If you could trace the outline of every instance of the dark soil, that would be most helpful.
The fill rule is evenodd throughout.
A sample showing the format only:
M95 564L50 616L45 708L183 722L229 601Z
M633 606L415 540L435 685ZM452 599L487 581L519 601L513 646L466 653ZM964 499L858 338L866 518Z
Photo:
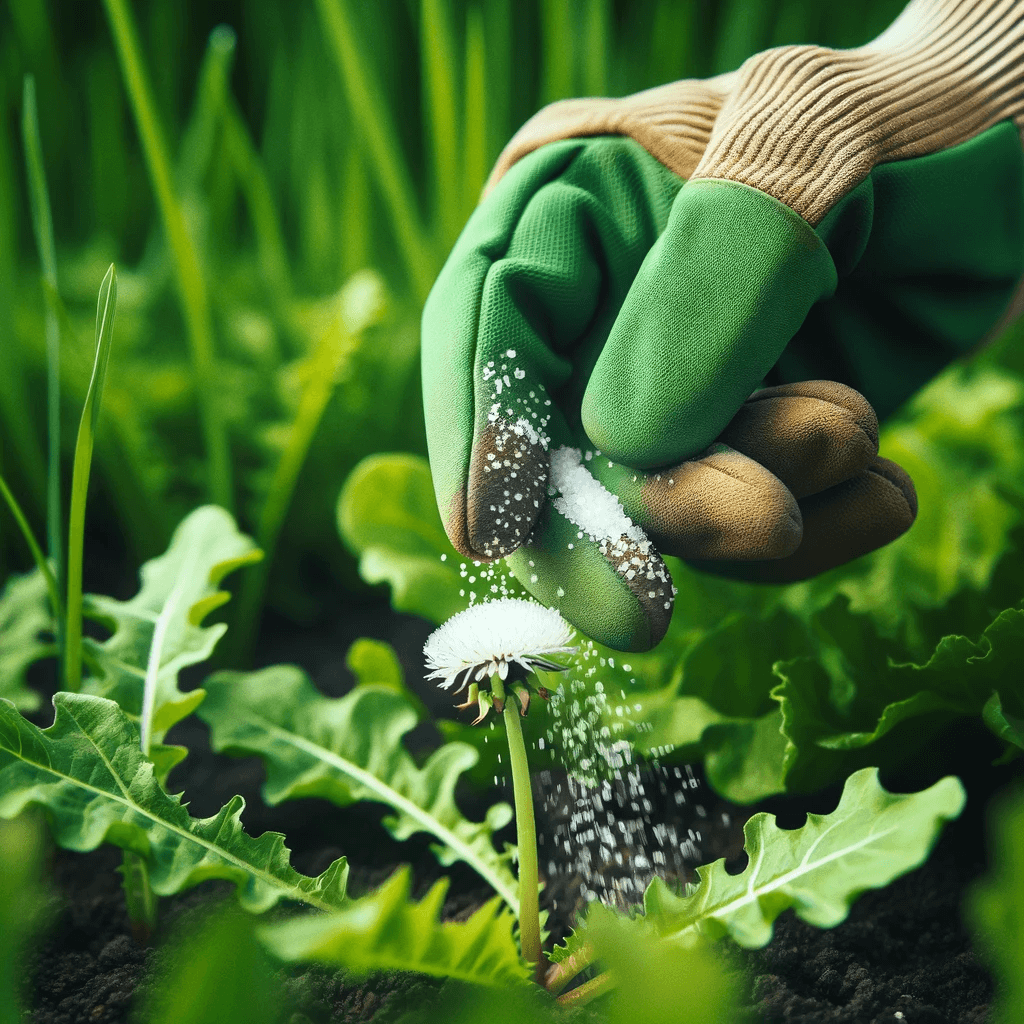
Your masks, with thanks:
M778 922L772 944L760 951L727 950L746 991L746 1020L864 1024L983 1024L987 1019L993 984L974 954L959 915L966 886L984 869L983 809L989 791L1006 779L1005 773L969 781L972 797L963 818L949 827L927 864L885 889L862 896L843 925L825 932L805 925L787 911ZM121 851L105 847L89 854L53 854L54 915L33 967L32 1024L99 1024L129 1021L133 1000L160 952L133 942L117 869ZM269 809L258 796L264 773L257 759L234 760L210 752L204 726L195 720L179 724L169 739L189 746L191 755L171 776L172 789L184 790L193 815L212 815L232 794L241 793L248 803L243 819L251 835L271 829L286 835L296 869L314 875L343 853L351 863L351 888L357 895L382 881L398 864L412 862L418 895L442 874L425 836L397 844L379 824L384 809L362 806L341 810L316 800L300 800ZM419 654L428 626L375 607L337 616L335 630L304 633L276 622L258 663L290 660L304 665L324 692L337 697L351 685L343 654L355 635L377 636L396 645L410 681L420 681ZM338 973L316 968L282 974L296 1022L392 1021L437 992L439 982L402 975L381 975L356 983ZM645 776L654 804L651 820L675 825L677 835L695 837L677 874L685 876L695 865L724 855L738 871L743 865L741 824L754 808L741 810L722 803L696 778L664 769ZM568 835L569 801L550 798L560 780L546 772L534 784L548 795L538 800L542 871L555 867L544 892L554 936L566 935L583 884L616 892L615 868L587 873L556 852ZM228 886L207 882L191 892L163 901L155 946L179 924L227 898ZM455 864L444 915L455 919L469 913L492 895L469 868ZM785 827L798 827L804 810L830 811L839 796L834 792L804 804L792 801L769 806ZM480 817L494 795L464 792L459 799L469 816ZM447 712L433 687L417 687L433 711ZM435 731L427 725L411 736L414 747L431 743ZM630 872L629 850L618 875Z

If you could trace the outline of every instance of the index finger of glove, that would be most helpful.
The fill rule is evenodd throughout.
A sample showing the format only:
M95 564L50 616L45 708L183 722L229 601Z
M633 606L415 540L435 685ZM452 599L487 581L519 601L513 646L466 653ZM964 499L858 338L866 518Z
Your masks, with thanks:
M541 149L515 166L475 213L429 297L423 316L423 381L428 443L439 507L453 545L470 558L490 560L510 553L526 539L546 496L549 442L566 440L569 428L549 396L560 389L559 401L572 405L573 377L586 372L588 341L601 344L635 273L666 219L679 180L628 139L606 139L563 143ZM664 196L660 210L652 197Z

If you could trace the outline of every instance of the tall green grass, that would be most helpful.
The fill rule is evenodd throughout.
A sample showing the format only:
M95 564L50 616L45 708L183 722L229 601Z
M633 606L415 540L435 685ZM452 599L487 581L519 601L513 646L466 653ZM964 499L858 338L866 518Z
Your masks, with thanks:
M287 615L312 615L308 566L349 594L361 586L334 533L330 509L347 470L372 449L423 449L414 344L420 307L501 148L518 125L546 101L581 94L620 95L678 77L727 71L760 47L793 41L853 46L880 31L903 5L897 0L838 6L803 0L395 0L372 4L354 0L236 0L215 7L198 0L7 1L0 13L0 286L0 468L30 527L44 533L60 579L62 525L55 520L75 441L59 422L80 410L89 388L95 294L109 262L119 264L118 357L110 366L95 443L92 531L133 560L161 550L177 517L204 500L235 508L245 528L259 533L276 553L256 591L242 605L255 623L263 589ZM384 321L349 339L345 372L309 390L299 371L322 357L325 314L351 275L369 266L384 275L388 297ZM19 536L1 531L0 564L25 567L29 556ZM35 76L35 100L20 87L25 73Z

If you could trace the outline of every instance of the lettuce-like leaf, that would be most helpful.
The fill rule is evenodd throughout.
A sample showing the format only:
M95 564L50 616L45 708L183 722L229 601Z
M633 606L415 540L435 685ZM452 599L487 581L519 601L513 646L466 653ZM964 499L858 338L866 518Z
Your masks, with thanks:
M511 820L511 810L505 802L493 805L482 823L466 819L455 803L454 789L461 774L476 763L477 751L463 743L447 743L434 752L420 769L402 744L402 738L417 722L416 712L404 697L390 688L361 684L344 697L335 700L322 696L303 672L294 666L278 665L254 673L218 672L207 681L207 698L198 714L210 726L213 749L236 755L257 754L268 771L263 796L270 805L295 797L318 796L342 806L361 800L382 801L396 812L383 823L400 841L424 830L439 840L434 850L443 865L462 859L475 870L516 910L518 885L510 869L511 848L500 854L493 848L493 833Z
M465 590L458 567L463 560L447 539L438 513L429 467L423 457L402 453L372 455L362 460L350 473L338 499L337 518L342 539L359 559L360 574L367 583L388 583L392 591L392 604L397 610L414 613L438 624L467 606L469 600L459 592Z
M786 831L776 826L773 814L756 813L744 826L744 848L750 860L746 869L737 875L727 874L724 858L698 870L698 882L690 895L676 896L660 878L653 881L645 894L645 915L663 937L685 941L689 932L699 932L712 939L728 935L744 947L761 947L770 940L774 921L783 910L792 907L799 918L819 928L833 927L845 919L855 898L867 889L880 888L925 861L944 822L959 816L967 796L958 779L948 776L918 794L889 794L878 782L876 769L868 768L849 776L837 809L828 815L809 814L803 828Z
M997 978L997 998L991 1024L1012 1024L1021 1020L1024 1010L1024 840L1024 791L1018 790L1011 798L1004 797L995 809L989 847L991 870L970 892L965 906L966 916L978 948Z
M269 950L281 960L326 962L361 974L379 970L406 970L490 986L500 986L528 980L529 972L521 959L512 933L516 918L496 896L462 922L441 922L440 914L448 887L448 878L439 879L419 903L410 902L411 878L409 868L403 865L377 890L329 915L309 915L261 928L259 935Z
M690 946L701 937L715 939L728 936L746 948L762 947L771 939L775 918L791 907L799 918L820 928L834 927L846 918L853 900L867 889L880 888L925 861L944 822L959 816L967 796L957 778L948 776L922 792L904 795L889 793L879 785L877 769L864 769L849 777L836 810L826 815L808 814L806 825L793 831L778 828L773 815L762 812L751 817L743 827L748 864L744 871L732 876L726 871L724 858L697 870L698 881L684 896L675 895L661 878L654 878L644 895L644 914L632 925L639 929L653 929L662 941ZM575 948L591 940L585 922L572 939Z
M1019 607L1002 610L975 641L963 635L943 636L926 660L900 662L866 617L852 615L839 601L816 618L819 625L836 636L837 658L802 658L776 665L776 674L782 681L771 693L780 705L787 744L785 756L787 789L807 789L821 785L823 769L828 778L862 757L875 758L875 749L849 758L843 756L874 744L905 722L920 736L957 717L980 717L1010 744L1022 738L1012 725L1014 711L1024 700L1024 609ZM911 739L904 728L901 743Z
M56 843L67 849L88 852L106 841L145 858L153 891L159 895L171 895L211 878L233 881L242 907L261 912L283 899L299 900L321 909L335 909L344 903L348 867L341 857L316 878L305 877L292 868L282 835L270 832L254 839L243 831L240 819L245 800L234 796L215 817L192 819L178 797L167 794L157 781L153 763L142 756L137 729L115 702L100 697L63 692L54 696L54 725L42 731L22 717L12 703L0 700L0 818L13 818L29 807L45 808Z
M231 515L217 506L200 506L179 524L166 553L142 565L140 590L130 601L119 601L105 596L89 595L87 609L89 616L105 621L114 631L104 642L86 640L88 658L98 671L84 685L85 692L115 700L129 717L139 725L144 738L157 745L171 726L193 712L206 695L199 689L184 693L178 687L178 674L183 668L206 660L228 627L223 623L202 627L203 619L231 596L218 588L222 579L236 569L260 560L262 554L249 537L239 532ZM143 721L145 686L152 687L152 709L145 709L149 721Z
M23 575L14 575L8 579L0 596L0 697L10 700L22 711L29 712L36 710L42 703L38 693L28 687L25 678L27 670L32 664L55 653L56 648L51 638L43 639L41 634L53 632L54 624L45 580L37 568Z

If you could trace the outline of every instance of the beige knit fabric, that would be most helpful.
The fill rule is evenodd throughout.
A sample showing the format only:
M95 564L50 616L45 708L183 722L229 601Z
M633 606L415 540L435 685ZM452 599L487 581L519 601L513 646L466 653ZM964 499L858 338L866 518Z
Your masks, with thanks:
M633 138L661 162L682 177L689 177L701 159L722 104L736 81L736 73L732 73L705 80L682 80L653 88L621 99L589 98L558 101L543 108L522 126L501 153L484 189L485 196L513 164L541 146L564 139L603 135L623 135Z
M777 198L815 226L838 200L864 180L876 164L928 154L962 143L1007 118L1024 127L1024 0L912 0L900 16L878 39L858 49L836 50L815 46L786 46L755 54L734 73L705 81L680 81L619 100L598 99L565 101L543 109L518 132L501 155L488 183L488 190L514 162L544 143L571 137L616 134L629 135L681 177L722 179L745 183Z

